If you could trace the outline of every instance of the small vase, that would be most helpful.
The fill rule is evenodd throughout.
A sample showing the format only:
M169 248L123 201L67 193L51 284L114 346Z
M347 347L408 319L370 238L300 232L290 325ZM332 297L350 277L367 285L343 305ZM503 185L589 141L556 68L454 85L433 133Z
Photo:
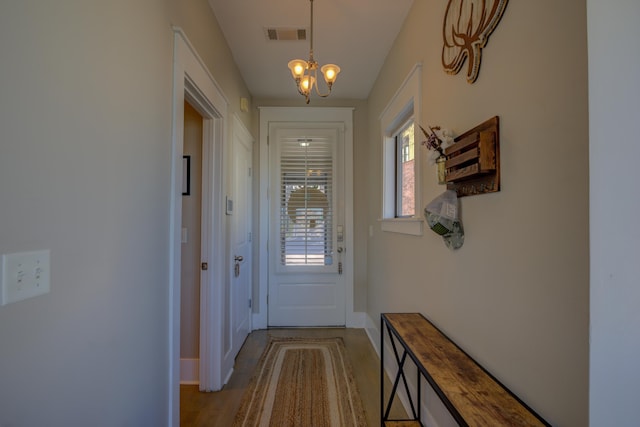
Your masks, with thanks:
M438 180L438 184L443 185L447 184L446 183L446 167L445 169L446 156L442 155L436 159L437 173Z

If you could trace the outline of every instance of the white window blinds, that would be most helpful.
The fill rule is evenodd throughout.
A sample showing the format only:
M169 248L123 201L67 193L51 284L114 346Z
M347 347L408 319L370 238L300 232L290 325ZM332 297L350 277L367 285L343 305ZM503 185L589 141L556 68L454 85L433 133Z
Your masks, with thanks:
M308 137L281 137L280 142L280 219L280 261L282 266L324 266L333 264L333 204L334 142L332 138L318 136Z

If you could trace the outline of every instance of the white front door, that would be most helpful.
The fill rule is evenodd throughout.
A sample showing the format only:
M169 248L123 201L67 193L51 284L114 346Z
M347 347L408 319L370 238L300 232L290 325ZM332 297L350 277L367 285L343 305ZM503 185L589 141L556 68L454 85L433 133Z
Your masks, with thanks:
M343 277L345 242L344 163L344 126L340 123L310 123L305 126L299 123L276 123L271 126L269 133L271 166L270 171L270 212L268 322L269 326L340 326L346 324L345 301L345 281Z
M253 139L238 119L234 118L232 141L232 162L231 167L233 172L232 194L227 204L227 214L231 215L230 251L232 265L230 294L231 344L231 351L226 357L235 358L251 329L251 291L252 263L251 259L252 251L251 245L252 237L252 157Z

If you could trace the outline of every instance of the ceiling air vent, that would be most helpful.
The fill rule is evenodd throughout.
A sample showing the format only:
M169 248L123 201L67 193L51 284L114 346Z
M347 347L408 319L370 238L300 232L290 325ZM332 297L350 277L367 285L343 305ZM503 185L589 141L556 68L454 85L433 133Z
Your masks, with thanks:
M293 28L285 27L266 27L265 32L267 39L271 41L289 41L306 40L306 29Z

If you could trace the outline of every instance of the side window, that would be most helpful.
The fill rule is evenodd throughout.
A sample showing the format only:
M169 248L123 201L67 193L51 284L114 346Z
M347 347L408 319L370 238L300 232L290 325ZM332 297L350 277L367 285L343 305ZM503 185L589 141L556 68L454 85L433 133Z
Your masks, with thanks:
M416 150L414 132L415 123L421 116L421 64L417 64L385 108L380 118L382 146L382 188L381 227L382 231L393 232L415 235L422 235L423 219L421 213L420 165L421 157Z
M413 217L416 211L415 188L416 179L414 145L414 128L413 119L404 124L402 128L395 134L394 138L396 147L396 190L395 194L396 204L396 210L395 217L402 218Z

